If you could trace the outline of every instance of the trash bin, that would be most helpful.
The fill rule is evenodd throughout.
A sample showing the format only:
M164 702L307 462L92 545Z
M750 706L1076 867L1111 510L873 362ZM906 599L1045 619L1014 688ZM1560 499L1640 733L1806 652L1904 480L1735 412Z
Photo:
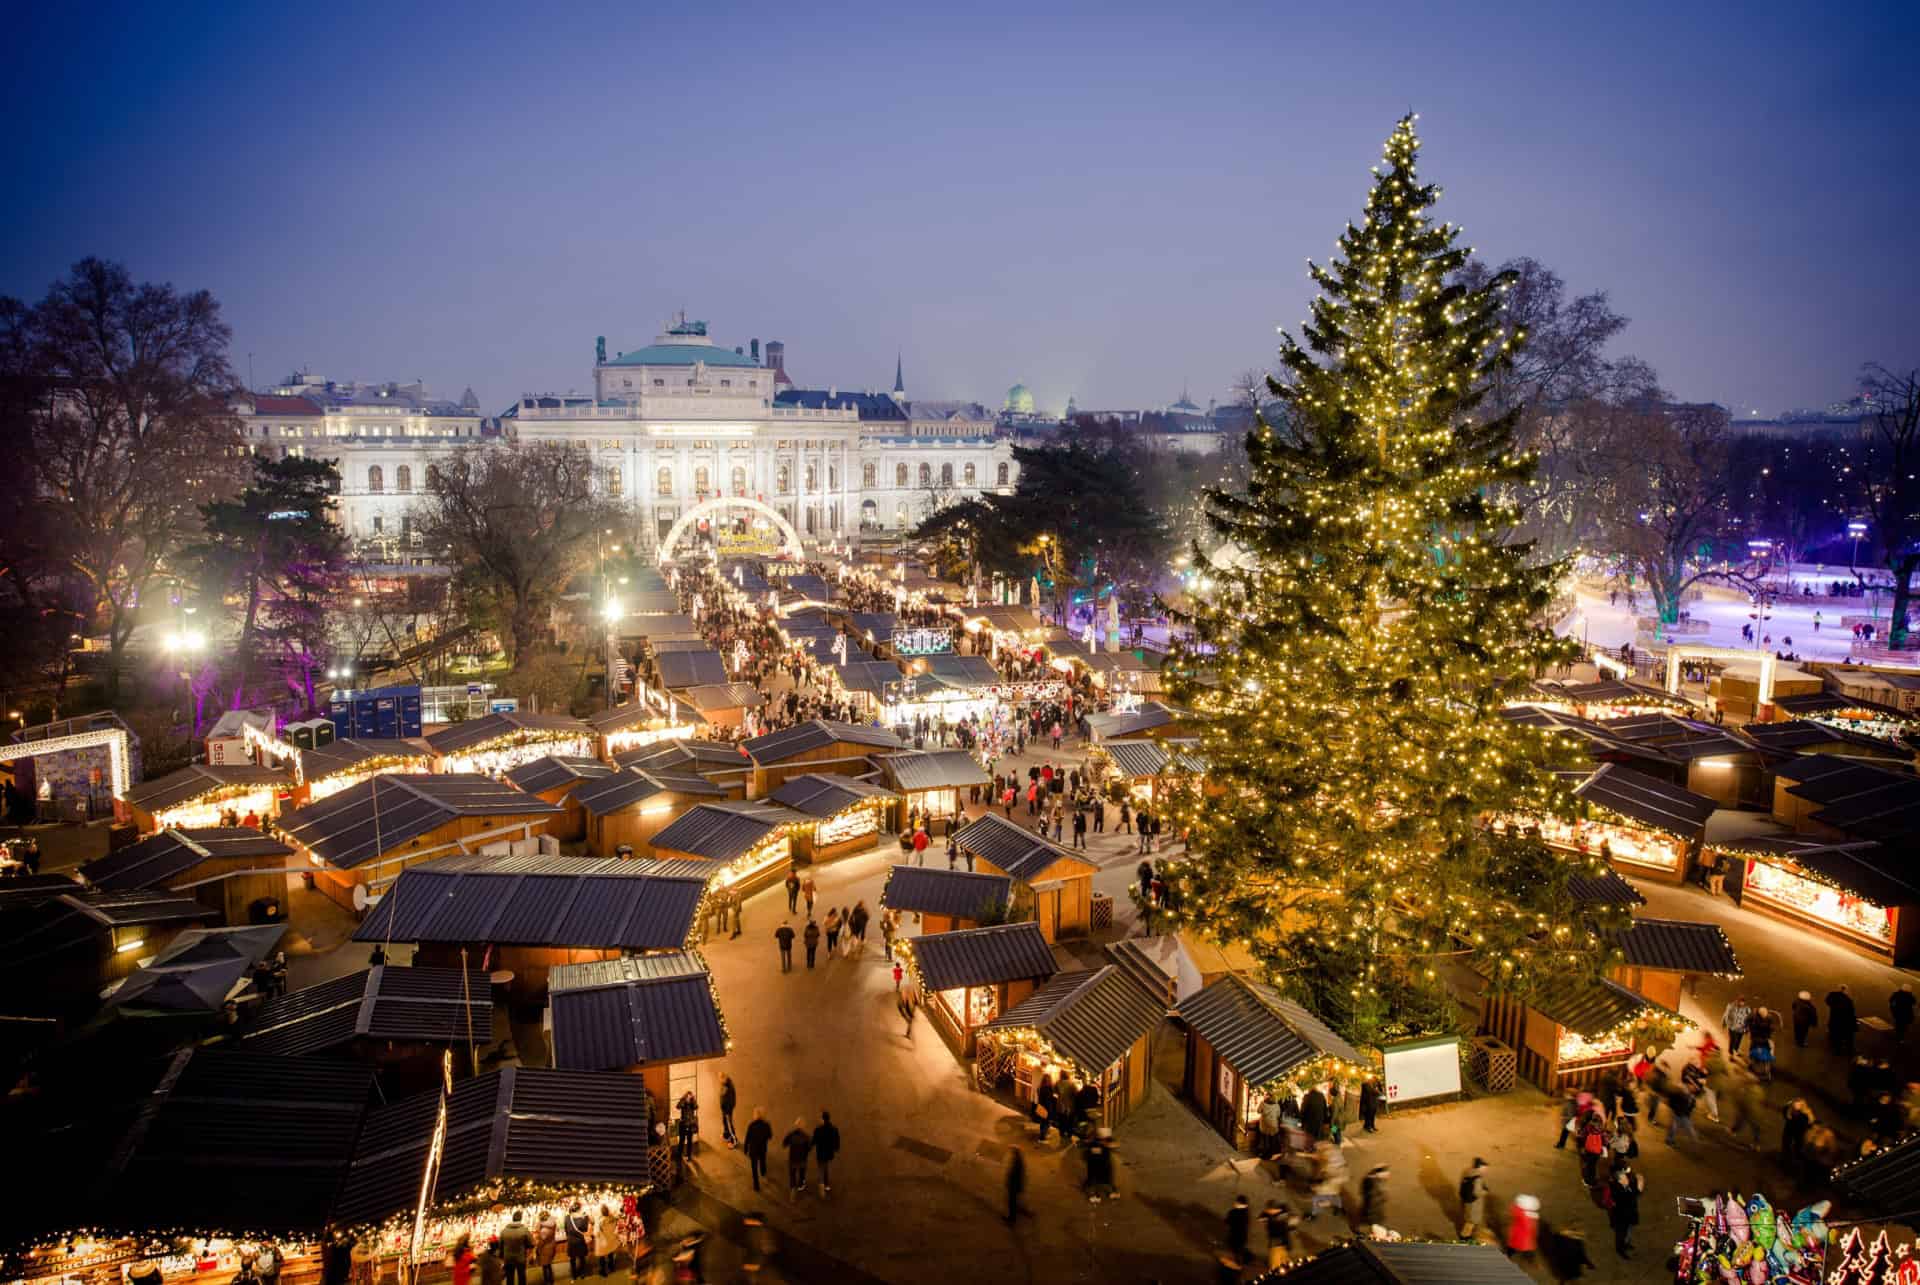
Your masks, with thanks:
M266 925L284 922L284 909L279 898L270 896L258 898L249 904L249 922L254 925Z

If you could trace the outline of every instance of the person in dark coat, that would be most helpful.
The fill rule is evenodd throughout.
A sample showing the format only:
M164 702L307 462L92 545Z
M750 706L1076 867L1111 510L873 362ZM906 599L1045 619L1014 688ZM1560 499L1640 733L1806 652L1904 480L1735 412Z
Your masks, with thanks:
M790 972L792 967L792 950L795 933L789 923L783 923L775 934L779 949L783 973Z
M1245 1195L1238 1195L1226 1215L1226 1247L1238 1263L1245 1264L1249 1257L1250 1230L1252 1213L1249 1200Z
M1021 1213L1032 1214L1019 1203L1026 1183L1026 1172L1024 1154L1018 1146L1010 1148L1010 1157L1006 1176L1007 1212L1004 1220L1011 1226Z
M1378 1083L1371 1075L1362 1081L1359 1097L1359 1109L1364 1131L1369 1133L1377 1132L1376 1121L1382 1098Z
M1312 1140L1318 1141L1324 1138L1328 1117L1328 1102L1321 1089L1316 1085L1308 1091L1302 1102L1301 1113L1302 1127Z
M789 904L789 914L797 913L798 899L801 887L801 882L796 868L790 867L785 883Z
M1050 1074L1044 1074L1036 1095L1036 1115L1039 1121L1039 1141L1044 1142L1050 1128L1058 1124L1058 1115L1060 1108L1059 1095ZM1067 1136L1062 1128L1063 1139Z
M737 1104L737 1093L730 1075L723 1075L720 1098L720 1105L723 1127L723 1138L730 1150L737 1145L738 1140L733 1121L733 1113Z
M749 1159L754 1190L760 1190L760 1178L767 1173L767 1160L771 1139L771 1126L764 1118L764 1112L757 1107L745 1133L744 1148Z
M525 1224L522 1211L516 1210L499 1234L500 1256L506 1281L513 1285L527 1285L527 1265L532 1243L531 1229Z
M576 1200L572 1204L563 1223L571 1279L578 1280L585 1279L594 1230L591 1216L585 1211L581 1202Z
M1800 1048L1806 1048L1809 1031L1817 1025L1817 1013L1809 991L1801 990L1791 1005L1791 1019L1795 1045Z
M810 918L807 922L803 936L806 952L806 962L808 969L814 968L817 950L821 936L821 930L818 922Z
M1114 1174L1112 1152L1111 1130L1103 1126L1096 1130L1094 1138L1089 1142L1086 1153L1086 1177L1084 1187L1090 1203L1099 1203L1103 1193L1112 1193Z
M1391 1173L1387 1165L1382 1164L1373 1167L1362 1180L1362 1205L1361 1224L1385 1226L1387 1215L1387 1183Z
M1914 1023L1916 1011L1916 996L1911 983L1904 983L1899 990L1892 993L1889 1000L1889 1010L1894 1030L1895 1042L1903 1042L1907 1031Z
M794 1126L782 1141L788 1155L790 1196L795 1202L805 1189L808 1157L813 1142L802 1118L796 1118Z
M1834 1052L1851 1057L1854 1053L1855 1032L1858 1024L1857 1012L1848 986L1843 984L1824 997L1828 1013L1828 1038L1830 1047Z
M1633 1229L1639 1222L1639 1202L1645 1186L1644 1178L1632 1168L1631 1163L1623 1160L1615 1168L1608 1184L1609 1221L1613 1229L1616 1252L1622 1259L1631 1258L1633 1250L1631 1239Z
M813 1151L821 1173L820 1192L823 1197L830 1195L830 1166L840 1148L840 1132L831 1120L829 1112L822 1110L821 1122L813 1132L812 1139Z
M1555 1228L1548 1233L1545 1241L1544 1256L1549 1272L1555 1282L1571 1282L1580 1279L1586 1269L1597 1266L1591 1260L1583 1234L1577 1229Z

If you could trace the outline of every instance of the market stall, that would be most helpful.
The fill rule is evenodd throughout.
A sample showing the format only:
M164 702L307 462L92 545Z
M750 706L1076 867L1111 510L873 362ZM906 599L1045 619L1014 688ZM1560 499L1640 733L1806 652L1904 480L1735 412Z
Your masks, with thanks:
M1833 843L1814 839L1786 836L1748 839L1718 848L1723 856L1744 865L1739 902L1744 908L1813 930L1826 939L1903 968L1920 962L1920 885L1899 853L1873 841Z
M1197 753L1198 741L1190 738L1169 738L1165 740L1125 739L1108 741L1093 747L1088 754L1089 773L1104 789L1115 790L1136 805L1156 803L1159 791L1170 777L1203 776L1207 767Z
M1535 821L1548 845L1579 853L1602 855L1625 873L1672 883L1683 882L1699 858L1707 821L1717 808L1713 800L1617 764L1604 764L1572 790L1581 807L1574 818L1547 816Z
M488 972L382 963L272 998L250 1013L230 1042L232 1047L247 1053L348 1058L381 1069L383 1090L389 1094L429 1087L440 1078L444 1051L454 1049L453 1072L460 1077L478 1073L478 1054L494 1043L494 1002Z
M129 788L123 799L137 826L147 834L169 828L186 829L216 827L225 816L267 818L276 814L280 797L293 789L294 781L290 771L250 764L224 765L192 764L164 776Z
M297 749L296 772L300 783L293 793L291 804L297 807L318 801L378 775L397 774L423 774L432 770L434 753L422 740L399 738L343 738L313 749Z
M740 743L739 748L754 764L747 795L752 798L765 797L791 776L822 772L849 776L862 775L871 770L868 758L876 752L896 751L904 747L893 733L868 725L814 719Z
M881 770L881 778L900 798L890 823L895 830L903 828L909 812L938 817L952 816L961 811L963 802L977 789L991 785L990 776L971 752L964 750L904 751L874 755L872 760Z
M693 859L711 863L708 886L749 895L782 880L793 856L795 839L814 826L812 818L791 809L764 801L700 802L652 836L652 857L662 860Z
M1092 743L1098 746L1114 740L1145 737L1157 740L1192 737L1196 717L1192 712L1157 701L1144 701L1128 710L1115 710L1089 715L1086 719Z
M234 926L283 918L289 875L298 871L300 865L292 848L252 827L168 828L84 865L79 872L90 886L108 891L165 890L191 897L218 914L220 923Z
M693 686L677 692L680 700L694 711L698 717L707 727L725 732L736 732L747 728L755 713L765 705L765 698L756 686L745 682L731 682L723 684Z
M1592 719L1620 718L1643 714L1680 713L1692 708L1683 697L1637 681L1608 678L1592 682L1564 682L1544 679L1532 682L1525 701L1549 710Z
M1031 1108L1043 1076L1050 1076L1057 1086L1068 1076L1077 1085L1095 1087L1100 1096L1098 1123L1115 1128L1148 1094L1153 1036L1167 1012L1163 1004L1113 964L1094 970L1056 974L1026 998L979 1027L975 1055L976 1080L987 1087L1009 1081L1016 1100Z
M1869 840L1899 845L1908 843L1920 829L1920 777L1863 760L1829 755L1803 755L1776 766L1773 817L1809 836L1839 842Z
M711 974L698 952L684 951L558 966L551 971L546 1027L553 1066L566 1070L621 1071L640 1076L652 1100L670 1105L694 1088L698 1062L724 1057L732 1046Z
M1082 935L1091 931L1092 878L1098 867L1091 861L1045 840L990 811L961 829L954 838L959 850L975 857L975 868L986 873L1004 873L1013 879L1016 908L1030 908L1047 941Z
M1310 1088L1330 1082L1354 1083L1374 1070L1373 1063L1303 1007L1269 986L1229 973L1179 1003L1174 1013L1188 1032L1183 1093L1201 1115L1237 1149L1250 1149L1264 1103L1273 1096L1296 1100Z
M1658 1052L1674 1043L1679 1033L1693 1025L1689 1020L1610 979L1555 978L1542 983L1524 995L1490 992L1484 995L1479 1031L1496 1037L1515 1050L1520 1074L1551 1095L1597 1085L1607 1072L1624 1067L1636 1050Z
M657 702L640 699L592 715L586 720L597 740L597 756L609 761L616 761L620 755L658 746L662 743L690 738L700 730L694 721L677 717L682 705L661 696Z
M805 774L789 778L768 796L770 801L812 818L812 824L796 830L796 859L815 864L873 849L879 842L899 798L885 786L850 777Z
M599 858L626 855L649 856L654 836L697 803L728 798L728 788L688 772L672 773L626 768L586 783L574 792L573 800L583 811L587 847Z
M1010 877L925 866L898 864L891 867L879 901L883 908L915 916L921 934L933 934L971 928L1003 918L1012 898L1012 882Z
M954 1052L963 1059L973 1058L976 1030L1023 1001L1058 970L1052 951L1037 925L1030 921L895 939L894 953L922 996L930 1019Z
M5 986L13 1013L33 1015L75 1015L91 1011L104 991L154 958L184 931L213 923L218 914L184 894L146 891L75 891L43 898L32 894L0 903L0 986Z
M437 757L437 770L446 773L476 773L498 777L519 765L551 754L584 758L595 756L597 734L586 722L563 715L504 712L452 724L425 738Z
M505 783L561 809L561 815L549 821L545 833L561 841L576 841L585 835L586 813L574 796L581 786L614 774L616 767L595 758L548 755L519 765L505 774Z
M1701 976L1732 980L1744 975L1731 944L1718 924L1649 918L1636 918L1614 941L1622 953L1622 962L1611 971L1611 976L1632 991L1670 1009L1678 1010L1683 994L1691 994Z
M616 756L615 762L620 767L658 775L698 775L726 790L729 797L744 798L754 766L739 744L694 739L675 741L628 751Z

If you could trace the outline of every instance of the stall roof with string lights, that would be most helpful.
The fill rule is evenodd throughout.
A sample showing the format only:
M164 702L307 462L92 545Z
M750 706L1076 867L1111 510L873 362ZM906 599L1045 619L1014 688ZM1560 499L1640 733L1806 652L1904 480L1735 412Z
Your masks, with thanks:
M1553 975L1525 992L1490 992L1483 996L1480 1027L1515 1049L1521 1074L1550 1093L1596 1085L1607 1072L1625 1065L1636 1049L1660 1049L1672 1044L1678 1033L1694 1025L1687 1018L1612 979Z
M1257 1119L1258 1102L1272 1086L1321 1080L1336 1072L1355 1073L1372 1069L1373 1062L1300 1004L1285 997L1276 988L1229 973L1180 1002L1174 1012L1199 1042L1186 1093L1218 1127L1227 1118L1243 1129L1251 1119ZM1213 1069L1216 1062L1231 1071L1231 1077L1222 1077ZM1229 1112L1215 1111L1216 1099L1225 1097Z
M722 1057L731 1045L710 973L698 953L690 951L635 958L631 957L558 966L549 975L552 1064L565 1070L624 1070Z
M1622 961L1613 971L1614 977L1632 991L1671 1009L1678 1009L1683 993L1701 975L1731 980L1744 975L1730 940L1718 924L1653 918L1637 918L1614 938L1614 944L1622 951Z
M1448 1242L1358 1239L1326 1248L1311 1257L1300 1259L1260 1278L1286 1285L1507 1285L1522 1285L1533 1280L1494 1245Z
M1166 1007L1121 968L1110 963L1098 969L1055 974L1031 994L978 1029L983 1040L992 1040L1017 1058L1032 1058L1036 1067L1072 1067L1078 1080L1099 1086L1102 1096L1102 1120L1111 1128L1145 1097L1149 1080L1152 1036L1166 1015Z
M271 999L254 1012L234 1043L243 1051L295 1056L336 1050L360 1041L428 1045L491 1044L493 995L486 972L387 964L377 965Z
M497 743L513 741L532 743L575 740L590 737L592 729L583 721L570 716L511 711L496 713L450 725L425 738L435 753L443 757L483 750Z
M354 932L355 941L461 945L465 944L646 951L683 949L692 937L706 889L705 879L663 873L669 863L582 858L455 857L421 864L404 871Z
M378 776L283 816L279 827L291 841L331 867L349 870L375 860L448 824L468 817L540 822L561 809L534 796L480 774Z
M579 786L585 782L611 775L617 768L596 758L560 755L547 755L519 765L504 774L506 783L527 794L540 795L547 791Z
M248 764L227 765L193 764L161 777L128 788L123 799L146 830L162 829L178 819L186 822L215 819L184 816L195 809L217 812L222 804L251 809L264 816L270 812L276 794L294 787L291 774L278 768Z
M1723 856L1744 863L1742 907L1812 929L1844 945L1903 967L1920 961L1920 876L1912 865L1912 845L1901 848L1873 841L1834 842L1804 836L1782 835L1741 839L1717 846Z

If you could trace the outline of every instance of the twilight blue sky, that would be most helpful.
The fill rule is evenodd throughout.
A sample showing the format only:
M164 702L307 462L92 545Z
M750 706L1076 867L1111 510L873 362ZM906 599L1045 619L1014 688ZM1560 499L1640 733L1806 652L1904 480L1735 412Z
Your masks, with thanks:
M1328 253L1397 114L1420 110L1426 174L1448 189L1441 208L1488 257L1538 256L1580 290L1605 288L1633 322L1620 348L1650 359L1677 395L1772 411L1847 396L1861 361L1920 362L1916 45L1920 6L1909 3L1203 5L521 4L26 5L12 11L1 155L11 194L0 213L0 292L32 298L88 252L124 260L137 276L214 290L234 327L234 367L263 385L298 365L339 378L422 378L449 396L471 383L491 412L522 391L588 387L595 335L617 350L642 345L676 308L709 320L724 344L780 338L802 384L885 387L902 349L911 393L999 400L1020 379L1047 405L1128 406L1223 395L1236 372L1271 361L1276 324L1296 325L1308 296L1303 259Z

